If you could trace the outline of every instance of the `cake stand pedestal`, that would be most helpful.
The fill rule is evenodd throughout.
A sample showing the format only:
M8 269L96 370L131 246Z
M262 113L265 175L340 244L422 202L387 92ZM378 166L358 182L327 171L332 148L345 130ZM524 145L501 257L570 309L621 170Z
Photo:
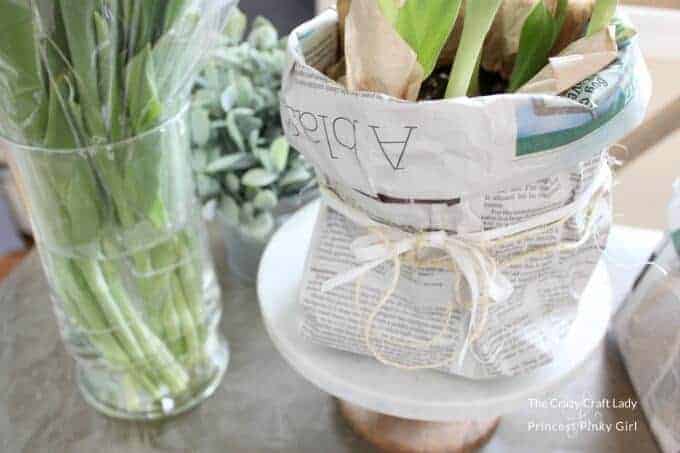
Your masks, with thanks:
M295 370L316 386L339 399L340 411L355 431L381 449L392 452L453 453L473 451L491 437L500 417L525 407L529 398L539 399L552 393L580 370L604 338L611 315L613 295L606 266L600 263L583 294L579 312L572 329L552 363L524 376L477 381L428 370L412 372L388 367L371 358L314 345L304 339L299 332L302 313L297 299L309 243L319 207L317 202L309 205L293 216L275 235L264 253L260 267L257 287L261 311L267 331L280 353Z

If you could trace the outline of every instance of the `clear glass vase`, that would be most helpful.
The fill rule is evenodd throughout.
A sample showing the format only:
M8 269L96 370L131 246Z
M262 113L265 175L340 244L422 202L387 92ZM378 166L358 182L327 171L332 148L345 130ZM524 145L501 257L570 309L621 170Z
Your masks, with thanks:
M247 226L233 223L218 212L217 218L221 225L224 236L226 257L229 271L240 279L248 283L252 283L256 281L260 260L268 243L276 231L298 210L309 202L317 198L319 194L316 186L306 187L298 193L289 195L282 198L279 203L271 212L274 222L273 227L266 235L254 234Z
M76 360L79 386L87 401L107 415L132 419L153 419L176 414L192 407L211 394L219 383L228 363L228 346L217 329L221 314L220 295L195 194L190 164L189 134L184 111L145 133L117 143L76 149L47 149L8 143L11 166L28 206L37 243L64 341Z

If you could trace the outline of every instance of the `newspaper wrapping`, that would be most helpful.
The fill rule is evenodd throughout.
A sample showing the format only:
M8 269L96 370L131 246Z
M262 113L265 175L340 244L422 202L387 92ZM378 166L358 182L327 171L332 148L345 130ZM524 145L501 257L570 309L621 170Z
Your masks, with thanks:
M475 379L520 375L552 362L578 313L580 294L587 284L604 248L611 223L610 176L605 150L641 122L649 99L651 81L635 41L620 50L616 62L559 96L521 94L410 103L375 93L348 91L323 73L338 61L337 13L328 11L293 31L289 41L289 61L281 93L282 115L287 138L314 166L325 199L315 227L298 298L303 308L302 335L317 344L374 357L384 363L406 369L435 369Z
M655 254L654 266L648 266L639 280L631 296L615 319L614 332L628 371L652 430L655 434L663 453L675 453L680 451L680 329L680 234L680 180L676 185L669 211L669 233Z

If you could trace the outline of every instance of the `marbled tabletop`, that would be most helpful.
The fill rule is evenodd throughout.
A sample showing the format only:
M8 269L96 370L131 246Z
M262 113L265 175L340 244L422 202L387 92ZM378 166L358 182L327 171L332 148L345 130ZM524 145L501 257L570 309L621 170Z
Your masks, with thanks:
M191 412L166 421L149 423L117 421L100 415L88 406L80 396L74 381L73 364L60 341L38 256L33 254L0 286L0 453L36 452L58 453L161 452L225 452L229 453L274 452L371 452L372 447L354 436L338 413L334 400L298 376L281 358L268 338L262 323L254 289L230 277L224 265L223 249L217 241L214 250L223 289L224 311L222 328L230 343L232 355L225 379L213 397ZM483 453L572 452L659 453L640 408L585 408L558 407L588 400L637 401L613 342L608 341L573 380L552 397L541 401L529 401L520 413L504 417L496 434ZM628 262L627 266L610 266L620 302L660 237L659 233L618 227L614 232L607 259ZM537 432L538 426L565 426L582 421L590 422L590 427L568 432ZM595 428L618 423L631 431L600 432Z

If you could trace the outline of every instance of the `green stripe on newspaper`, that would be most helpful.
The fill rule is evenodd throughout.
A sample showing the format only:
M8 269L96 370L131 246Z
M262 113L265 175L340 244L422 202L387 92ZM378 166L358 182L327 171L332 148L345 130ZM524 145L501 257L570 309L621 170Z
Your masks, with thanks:
M568 144L580 139L599 128L620 113L633 98L633 90L631 86L627 86L624 90L619 92L613 104L607 112L587 123L577 127L548 133L518 138L516 156L519 157L557 148Z

